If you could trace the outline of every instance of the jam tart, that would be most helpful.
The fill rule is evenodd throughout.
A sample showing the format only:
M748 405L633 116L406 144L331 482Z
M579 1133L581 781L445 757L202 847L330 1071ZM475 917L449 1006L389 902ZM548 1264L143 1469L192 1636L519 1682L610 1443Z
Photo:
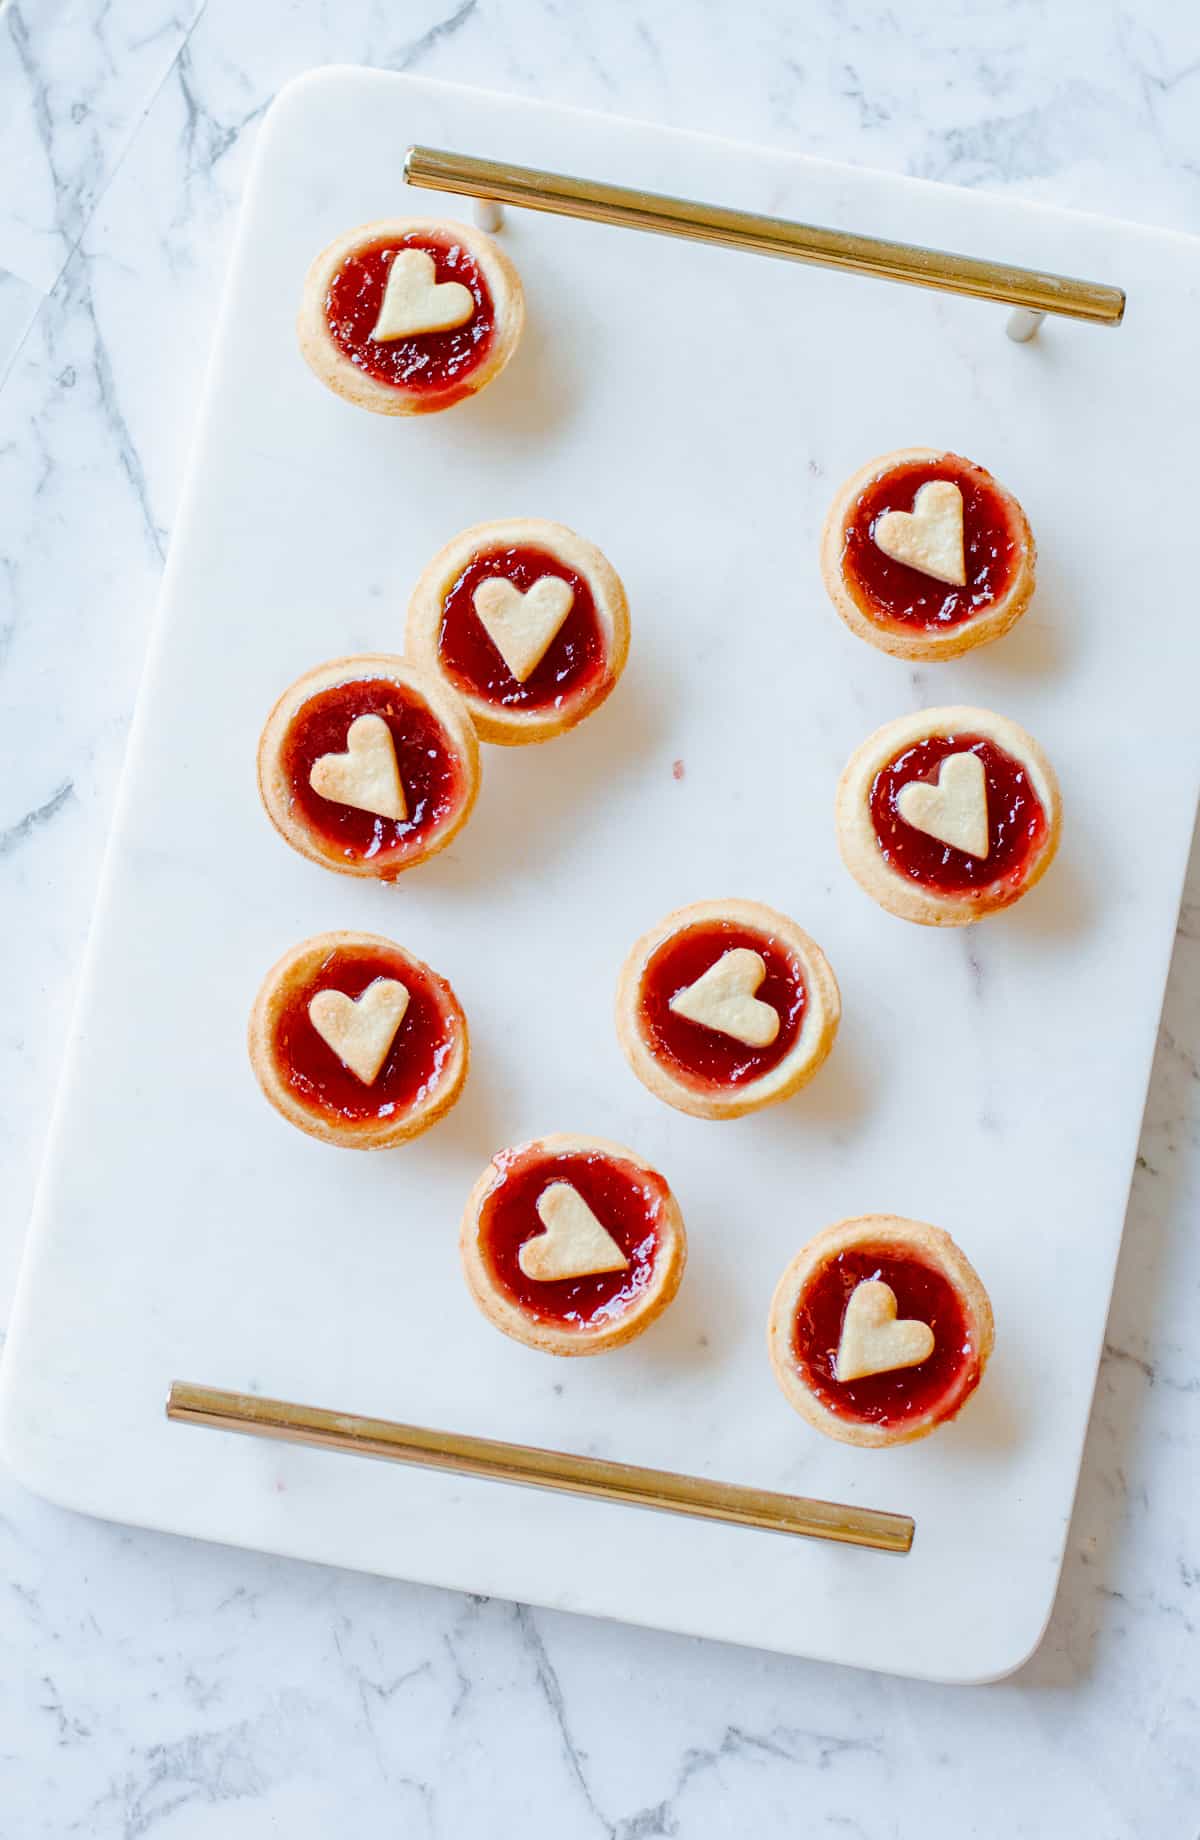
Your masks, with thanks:
M251 1013L248 1041L252 1066L266 1098L289 1123L324 1142L357 1149L390 1148L422 1133L450 1110L460 1095L468 1070L469 1048L466 1018L449 983L402 946L374 934L343 931L320 934L293 947L267 972Z
M519 276L501 247L481 230L456 222L423 218L396 218L369 223L340 236L316 257L305 278L298 324L299 349L315 375L337 395L372 412L388 415L417 415L445 409L475 394L499 375L515 351L524 325L524 296Z
M549 740L576 725L606 701L624 669L631 635L624 585L605 556L592 544L563 525L539 518L495 520L463 531L442 548L423 571L408 606L406 653L424 667L440 671L463 699L483 741L512 745Z
M645 1331L676 1295L686 1260L686 1236L680 1209L665 1179L630 1151L603 1138L556 1133L498 1152L475 1184L461 1220L460 1248L467 1285L478 1307L497 1329L533 1349L564 1356L593 1354L622 1345Z
M843 862L857 881L887 911L921 925L966 925L1016 902L1042 878L1057 852L1061 829L1061 798L1054 770L1035 740L1013 721L983 709L955 706L925 710L884 725L858 748L841 775L836 798L836 825Z
M676 1109L706 1119L735 1118L792 1096L814 1076L831 1051L840 1020L840 993L832 968L818 945L791 919L754 900L728 900L700 902L673 912L640 938L627 956L619 981L616 1009L617 1033L632 1070L650 1091Z
M775 1376L789 1404L816 1429L841 1442L874 1448L916 1441L956 1416L978 1385L993 1348L994 1326L990 1302L980 1278L950 1236L937 1227L892 1215L868 1215L838 1222L817 1235L787 1266L774 1293L768 1324L769 1350Z
M858 636L894 656L925 661L951 658L1003 636L1025 612L1035 587L1036 545L1020 503L982 467L954 453L911 447L867 462L841 487L826 517L820 561L826 589L842 619Z
M449 845L470 816L479 786L479 751L474 727L462 702L441 677L415 669L407 660L384 653L340 658L310 670L282 693L264 727L258 749L259 789L266 812L283 838L305 857L339 873L390 880Z

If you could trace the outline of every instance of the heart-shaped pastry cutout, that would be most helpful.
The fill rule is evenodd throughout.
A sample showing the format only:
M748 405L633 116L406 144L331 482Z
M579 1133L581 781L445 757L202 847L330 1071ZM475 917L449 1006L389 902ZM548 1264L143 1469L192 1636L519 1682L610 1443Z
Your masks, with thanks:
M989 853L989 820L985 768L979 756L971 751L949 755L942 761L937 782L911 781L900 789L895 806L901 818L912 827L978 859L985 859Z
M486 579L473 592L473 606L485 630L514 678L523 684L535 671L564 624L574 602L574 591L569 582L554 576L542 576L523 594L508 580L499 576Z
M920 1365L934 1351L935 1339L931 1326L916 1319L897 1319L897 1298L889 1285L879 1280L860 1281L850 1297L845 1310L835 1366L836 1379L842 1384L870 1375Z
M370 337L380 342L452 329L467 322L475 311L475 299L468 288L456 281L437 283L434 257L424 250L406 249L397 252L391 264L379 315Z
M889 557L945 583L962 587L966 582L963 523L963 499L959 487L950 481L932 480L923 485L916 494L911 513L892 509L878 518L872 531L874 543Z
M536 1210L547 1231L523 1244L517 1258L523 1273L532 1280L546 1282L571 1279L625 1269L630 1261L576 1189L568 1183L560 1181L549 1184L536 1202Z
M775 1008L754 996L767 974L764 959L751 949L738 947L728 950L690 986L671 997L669 1008L678 1015L729 1036L750 1047L763 1048L774 1042L779 1032L780 1018Z
M321 797L397 821L405 821L408 815L407 804L398 766L393 738L387 722L379 715L366 715L356 718L347 731L347 752L322 755L312 764L309 777L311 786Z
M349 1070L367 1086L376 1080L410 1004L409 990L397 980L378 977L355 999L333 988L316 992L309 1004L309 1016L315 1030Z

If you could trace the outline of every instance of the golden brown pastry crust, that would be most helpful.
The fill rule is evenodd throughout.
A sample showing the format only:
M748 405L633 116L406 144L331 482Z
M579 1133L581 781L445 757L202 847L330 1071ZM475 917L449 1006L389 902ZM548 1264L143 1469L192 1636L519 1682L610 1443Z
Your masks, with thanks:
M419 670L402 657L373 652L334 659L305 673L282 693L268 717L258 744L258 789L268 817L281 836L304 857L338 873L389 881L439 852L455 838L471 814L479 789L480 767L477 734L463 702L441 676ZM290 724L301 706L316 694L345 682L379 678L415 690L433 712L460 764L465 792L460 806L427 835L420 848L398 862L388 857L348 860L331 847L293 810L291 785L283 766L283 747Z
M818 944L792 920L756 900L732 899L694 903L669 914L634 944L621 971L616 998L616 1023L619 1040L632 1070L647 1089L664 1102L692 1116L711 1120L737 1118L789 1098L811 1080L831 1052L841 1017L840 991L832 968ZM688 1084L655 1056L647 1042L642 1024L640 994L642 977L650 957L671 936L692 925L724 920L781 939L803 966L807 995L803 1023L791 1050L764 1076L739 1086L705 1091Z
M926 926L955 926L969 924L1013 904L1041 880L1058 850L1062 824L1061 794L1055 771L1039 745L1019 725L993 712L968 706L949 706L921 711L887 723L864 741L849 760L836 789L835 814L839 847L844 864L862 888L892 915ZM1046 834L1030 856L1021 882L956 894L939 893L912 880L889 865L882 855L870 813L871 788L878 773L905 749L929 737L956 734L978 734L990 739L1025 766L1046 815Z
M599 708L615 687L627 661L630 639L629 611L624 585L609 561L597 547L566 526L541 518L513 518L480 523L459 533L430 560L414 588L407 615L406 653L427 669L445 673L439 651L444 602L455 581L476 555L515 546L545 549L571 571L585 579L592 594L606 646L605 676L585 694L567 698L563 706L533 710L503 707L456 685L455 689L468 708L482 740L503 745L545 742L567 731Z
M611 1321L575 1328L536 1321L498 1285L479 1246L479 1218L483 1202L502 1175L494 1159L478 1178L467 1201L460 1228L460 1250L466 1283L481 1312L503 1333L533 1349L561 1356L589 1355L613 1349L635 1339L666 1309L678 1290L686 1262L687 1240L681 1212L669 1186L663 1206L658 1256L651 1282L624 1314ZM602 1138L558 1132L514 1147L510 1155L536 1151L551 1157L573 1154L600 1154L666 1180L629 1149Z
M942 1273L954 1288L972 1325L981 1379L994 1346L994 1322L990 1299L977 1273L949 1235L935 1226L886 1213L844 1219L820 1231L790 1262L777 1284L768 1318L768 1349L775 1376L789 1404L813 1427L838 1441L870 1449L918 1441L959 1413L970 1393L953 1412L939 1416L937 1407L895 1426L848 1420L829 1410L813 1393L801 1375L793 1354L793 1331L800 1295L811 1276L839 1253L863 1244L880 1245L915 1254Z
M335 239L314 260L305 278L297 326L301 354L320 381L345 400L376 413L395 416L438 412L480 391L504 369L519 343L525 316L523 288L518 273L506 253L485 232L453 220L417 217L378 220L352 229ZM450 401L429 391L413 391L371 376L352 363L333 338L325 315L325 300L333 278L348 257L361 250L400 240L409 233L436 230L448 232L465 245L482 273L494 302L495 330L490 350L477 366L461 378Z
M268 1101L289 1123L323 1142L356 1149L387 1149L422 1134L450 1110L460 1096L469 1066L469 1034L465 1015L449 982L394 941L379 935L348 931L332 931L309 938L290 948L267 973L254 1002L248 1026L248 1047L252 1068ZM324 1116L298 1099L282 1075L274 1049L275 1030L281 1011L295 993L303 988L331 951L356 947L387 950L439 985L447 1013L457 1021L457 1035L437 1083L402 1116L351 1123Z
M891 452L865 463L839 488L827 515L821 539L821 569L826 590L843 621L858 636L891 655L913 660L930 661L949 659L1003 636L1023 614L1034 592L1036 577L1036 544L1023 509L1014 496L988 473L989 480L1008 508L1021 549L1013 579L1005 593L982 612L955 626L933 632L885 619L861 602L848 580L843 566L844 530L856 501L865 488L895 467L916 462L936 462L952 456L945 450L916 447Z

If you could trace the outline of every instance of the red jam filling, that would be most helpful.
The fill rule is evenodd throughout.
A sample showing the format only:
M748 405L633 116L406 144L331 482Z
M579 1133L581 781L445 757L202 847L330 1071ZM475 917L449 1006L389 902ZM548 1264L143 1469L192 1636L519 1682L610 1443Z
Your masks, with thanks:
M289 996L276 1021L274 1039L275 1064L294 1096L317 1114L332 1115L344 1123L373 1122L403 1116L435 1089L462 1031L460 1012L449 986L433 972L383 948L346 946L335 949L309 975L303 986ZM369 1086L351 1072L314 1028L307 1006L318 992L333 988L356 1000L378 977L398 980L409 990L409 1003L379 1074Z
M461 805L466 791L460 761L442 725L417 691L385 679L352 680L318 692L302 705L289 724L282 746L282 765L289 782L293 807L330 850L349 861L380 860L383 879L420 851ZM345 752L349 727L356 718L370 714L383 717L391 732L408 810L407 819L395 820L325 798L312 788L309 775L316 760L325 754Z
M871 816L881 853L892 868L942 894L968 894L986 889L992 896L1007 883L1011 900L1020 894L1029 860L1046 833L1046 815L1024 765L989 739L971 735L930 737L901 752L875 777L870 794ZM990 847L986 858L977 858L913 827L900 816L896 803L903 786L917 780L935 782L947 755L971 751L979 756L985 768Z
M704 921L684 928L667 939L652 954L641 977L640 1014L644 1039L655 1057L679 1079L698 1088L743 1085L772 1071L793 1047L802 1024L807 994L802 968L797 958L780 940L730 922ZM767 974L754 994L756 999L773 1007L781 1020L776 1040L764 1048L750 1047L733 1037L679 1015L670 1009L671 999L692 984L731 949L748 948L763 957Z
M660 1241L660 1223L669 1192L663 1179L653 1172L597 1153L577 1152L556 1155L528 1150L502 1152L496 1159L500 1174L482 1203L477 1231L481 1253L493 1279L532 1319L583 1330L624 1316L653 1280ZM630 1261L626 1269L565 1280L539 1281L527 1278L519 1263L520 1248L546 1231L535 1206L545 1188L559 1180L575 1188Z
M971 1325L957 1290L941 1272L914 1256L891 1248L864 1246L840 1252L814 1273L799 1298L792 1346L801 1378L825 1407L842 1418L891 1427L934 1411L939 1422L954 1415L978 1383L980 1368ZM845 1384L836 1380L836 1358L846 1306L858 1283L872 1279L884 1281L896 1295L898 1318L927 1322L936 1338L932 1354L917 1366L869 1375Z
M325 300L325 315L332 337L350 362L380 382L438 398L439 409L470 394L464 380L489 351L495 333L495 307L483 274L467 247L447 234L426 230L408 233L397 243L385 243L350 254L331 280ZM454 281L468 288L476 303L472 317L457 328L388 340L374 340L371 335L379 317L391 263L400 248L424 250L435 259L435 284Z
M566 701L588 693L605 679L607 664L606 644L591 590L585 578L566 567L550 551L522 545L475 556L450 588L444 603L439 648L441 663L458 689L504 707L527 712L561 707ZM512 675L474 609L473 595L482 582L491 577L505 577L523 594L545 575L568 581L575 596L569 613L536 669L523 683Z
M843 569L847 585L864 614L881 620L932 631L958 626L998 601L1013 583L1024 539L1007 500L987 471L956 455L946 455L935 462L913 462L897 466L866 487L854 503L844 528ZM886 555L872 539L878 519L889 510L911 512L918 489L932 480L948 480L959 486L963 499L965 586L950 585Z

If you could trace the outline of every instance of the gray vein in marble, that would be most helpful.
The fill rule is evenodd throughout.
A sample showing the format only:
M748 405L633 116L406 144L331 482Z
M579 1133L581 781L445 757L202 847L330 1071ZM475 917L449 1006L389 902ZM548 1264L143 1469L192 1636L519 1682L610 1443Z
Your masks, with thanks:
M537 1627L534 1612L529 1606L513 1605L513 1616L522 1641L533 1662L537 1686L550 1712L560 1737L564 1756L590 1813L608 1835L614 1839L618 1831L597 1806L583 1764L580 1751L570 1731L562 1688Z
M682 1831L679 1804L696 1783L720 1772L726 1763L748 1760L755 1763L780 1762L788 1766L827 1772L840 1759L884 1755L881 1741L846 1738L816 1731L802 1732L779 1727L762 1736L732 1725L726 1727L716 1745L688 1748L679 1763L670 1792L658 1803L625 1817L609 1830L616 1840L650 1840L650 1836L674 1836Z
M188 172L210 183L214 170L237 144L243 133L261 119L270 105L271 97L261 99L231 122L219 122L207 109L196 85L189 35L181 49L174 68L186 115L183 137Z
M22 97L11 95L7 114L0 112L0 156L23 177L23 199L7 194L0 202L0 260L48 294L71 257L153 101L190 26L169 11L139 33L139 17L157 12L158 0L123 0L120 9L83 0L11 0L0 20L0 91L22 85L29 114L21 108ZM138 80L147 68L155 73L144 94Z
M212 1806L262 1795L269 1785L269 1778L253 1758L253 1746L278 1734L271 1732L283 1716L281 1711L210 1733L193 1733L168 1743L153 1744L144 1751L137 1766L112 1786L105 1802L115 1803L121 1812L123 1840L138 1840L157 1826L172 1819L188 1803L198 1801ZM101 1803L92 1812L93 1817L101 1811Z
M1160 1363L1153 1362L1144 1356L1107 1340L1104 1345L1104 1357L1109 1362L1131 1366L1141 1373L1150 1386L1161 1386L1172 1392L1184 1395L1200 1395L1200 1376L1193 1375L1181 1380L1163 1372Z
M0 858L9 855L23 843L38 829L52 820L74 794L74 783L68 779L41 805L28 812L20 820L0 832Z
M456 1631L445 1633L443 1642L454 1672L456 1693L449 1711L450 1720L456 1719L462 1711L472 1691L472 1682L462 1663L456 1642L457 1626ZM465 1615L469 1617L474 1615L478 1603L488 1600L469 1600Z
M461 0L460 5L452 12L426 29L403 50L395 61L393 67L401 71L413 70L439 45L455 36L468 22L477 11L479 0Z
M56 203L61 204L65 189L64 182L57 168L54 141L54 123L49 106L48 97L34 53L20 0L9 0L2 17L28 88L35 127L54 188Z
M89 328L92 341L92 363L102 411L117 452L119 464L139 508L147 542L159 564L166 560L166 531L156 522L151 504L149 484L141 457L122 410L117 386L107 346L101 331L91 290L85 275L81 275L76 298L77 309Z
M940 137L940 144L913 167L917 176L957 184L978 184L985 181L1011 184L1040 176L1057 164L1056 144L1079 132L1078 124L1092 120L1098 100L1088 86L1070 85L1050 103L1006 116L989 117L951 130Z

